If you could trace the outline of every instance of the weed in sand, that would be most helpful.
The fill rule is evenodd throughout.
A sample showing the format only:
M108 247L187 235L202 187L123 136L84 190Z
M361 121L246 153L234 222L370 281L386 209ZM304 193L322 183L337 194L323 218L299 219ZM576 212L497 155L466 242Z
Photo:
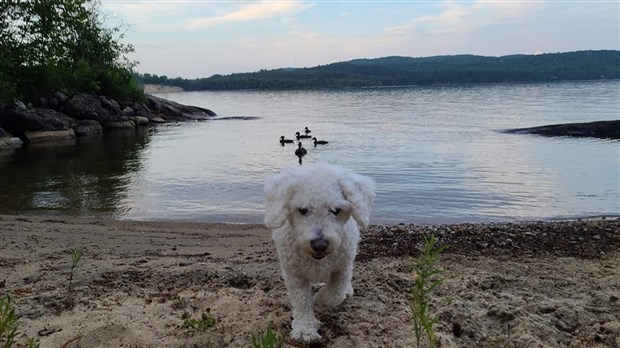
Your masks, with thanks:
M80 249L72 249L71 252L71 259L72 263L69 278L68 288L69 292L71 290L75 269L80 261L82 256L83 256L84 251L81 247Z
M0 299L0 347L5 348L11 347L17 334L17 318L11 304L11 299L8 295L4 298Z
M192 319L189 313L184 312L182 316L183 322L183 327L188 328L203 330L203 331L213 326L217 323L217 319L212 315L209 308L207 308L206 312L203 312L200 319Z
M34 337L29 337L27 341L26 346L28 348L38 348L40 347L40 343L39 341L34 339Z
M15 314L15 311L12 305L10 296L6 295L4 298L0 298L0 348L9 348L13 345L15 337L17 336L18 318ZM33 336L27 339L26 347L31 348L38 348L40 345L39 341L34 339Z
M426 333L431 347L436 347L437 339L433 326L436 322L437 318L430 315L429 305L430 293L443 282L443 278L438 275L443 271L435 267L441 254L445 250L446 245L436 248L437 239L433 234L430 237L426 238L423 250L421 255L414 267L415 271L414 278L414 287L411 289L412 297L410 304L413 313L414 335L415 333L417 347L420 347L420 341L423 333Z
M275 333L272 328L272 322L270 322L267 329L265 333L261 334L252 333L251 340L252 348L279 348L283 347L285 337L280 333Z

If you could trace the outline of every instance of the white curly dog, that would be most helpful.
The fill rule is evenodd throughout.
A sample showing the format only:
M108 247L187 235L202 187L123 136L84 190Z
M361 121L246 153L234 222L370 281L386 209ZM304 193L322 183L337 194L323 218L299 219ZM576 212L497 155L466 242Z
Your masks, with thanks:
M277 252L284 280L292 306L293 316L291 338L303 342L312 342L322 339L318 331L320 323L314 316L314 299L312 285L318 283L325 283L316 296L316 301L320 308L332 308L339 305L348 297L353 295L352 280L353 264L360 238L358 225L364 228L368 225L371 206L374 198L374 183L370 178L362 176L340 166L329 164L316 164L291 167L269 177L265 182L266 209L265 224L273 230L272 236Z

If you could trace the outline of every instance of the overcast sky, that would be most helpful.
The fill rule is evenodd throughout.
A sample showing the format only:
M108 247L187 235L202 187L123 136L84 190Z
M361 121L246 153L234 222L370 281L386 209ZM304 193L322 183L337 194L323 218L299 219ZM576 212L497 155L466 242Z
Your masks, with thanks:
M286 67L309 67L360 58L374 58L388 56L424 57L438 55L472 54L490 56L563 52L581 50L620 49L620 1L608 1L414 1L352 1L258 0L254 1L174 0L123 1L119 0L102 0L102 8L112 26L122 21L131 25L123 42L134 44L135 52L129 57L140 62L136 70L143 73L191 78Z

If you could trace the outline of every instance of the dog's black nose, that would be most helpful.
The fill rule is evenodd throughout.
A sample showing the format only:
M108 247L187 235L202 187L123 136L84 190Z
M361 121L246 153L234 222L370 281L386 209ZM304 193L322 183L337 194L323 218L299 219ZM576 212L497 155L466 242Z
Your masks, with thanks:
M323 253L327 250L328 246L328 242L327 240L318 238L311 241L311 246L314 251L318 253Z

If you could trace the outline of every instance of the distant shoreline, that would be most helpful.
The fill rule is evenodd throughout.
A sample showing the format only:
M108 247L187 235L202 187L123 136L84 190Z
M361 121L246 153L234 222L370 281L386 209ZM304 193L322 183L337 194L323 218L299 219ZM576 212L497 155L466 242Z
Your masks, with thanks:
M458 83L441 83L429 85L421 84L391 85L348 86L324 87L302 87L274 89L269 89L269 91L274 92L301 91L319 91L358 90L391 89L430 88L455 88L470 87L493 86L528 85L554 85L559 84L582 83L610 82L615 81L620 82L620 79L613 78L607 79L569 80L547 81L525 81L503 82ZM256 88L238 89L220 89L186 90L178 86L170 86L158 84L144 84L152 91L148 92L145 88L145 93L171 93L192 92L208 92L212 93L221 92L243 92L264 91L265 89Z
M180 87L176 86L170 86L158 84L145 84L144 87L144 93L169 93L184 92L184 89Z

